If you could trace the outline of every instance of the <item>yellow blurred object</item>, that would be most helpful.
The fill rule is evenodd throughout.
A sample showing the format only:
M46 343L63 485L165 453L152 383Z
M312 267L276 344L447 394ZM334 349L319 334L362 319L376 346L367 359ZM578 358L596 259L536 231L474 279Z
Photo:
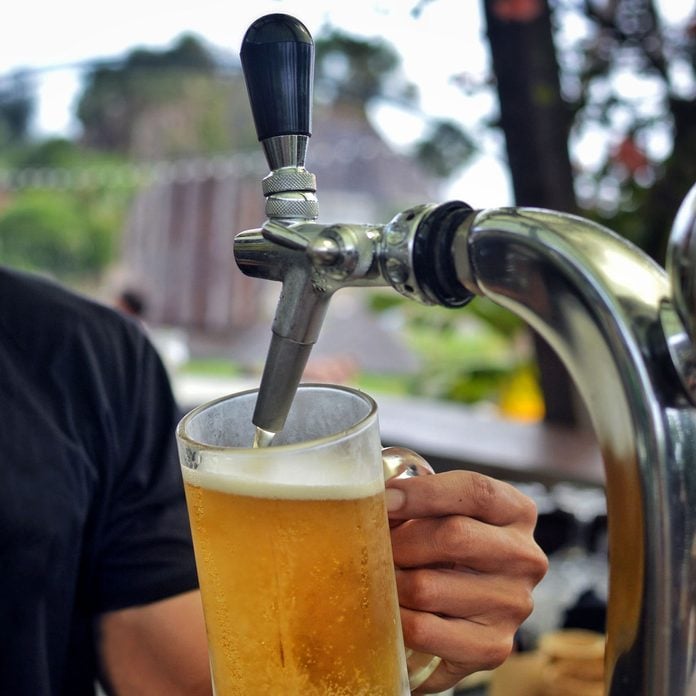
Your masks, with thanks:
M545 410L544 401L536 379L530 368L524 368L513 373L501 390L498 406L502 415L511 419L530 422L535 422L543 419Z
M545 634L540 638L538 650L511 655L505 663L491 673L487 696L604 696L604 663L605 638L602 634L579 629L565 629Z
M542 655L536 651L512 654L500 667L492 671L487 693L487 696L541 696L543 687L542 674L545 663Z
M559 675L552 669L546 670L543 679L543 686L539 696L603 696L604 692L604 685L602 680L598 681L586 680L567 676Z
M603 634L581 629L565 629L546 634L539 640L539 650L545 662L542 675L544 684L542 692L542 696L602 696L604 689L603 679L604 669L605 638Z

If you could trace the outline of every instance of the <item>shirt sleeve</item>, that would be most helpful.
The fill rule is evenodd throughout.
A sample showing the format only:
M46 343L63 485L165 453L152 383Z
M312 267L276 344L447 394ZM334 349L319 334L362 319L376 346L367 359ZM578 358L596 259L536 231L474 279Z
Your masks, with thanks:
M110 406L116 411L112 419L115 441L110 447L103 464L110 467L104 476L106 482L100 518L100 530L94 592L96 611L101 612L149 603L196 588L197 580L189 525L174 433L179 414L166 372L154 348L144 335L122 357L126 364L112 366L127 386L108 397L120 401Z

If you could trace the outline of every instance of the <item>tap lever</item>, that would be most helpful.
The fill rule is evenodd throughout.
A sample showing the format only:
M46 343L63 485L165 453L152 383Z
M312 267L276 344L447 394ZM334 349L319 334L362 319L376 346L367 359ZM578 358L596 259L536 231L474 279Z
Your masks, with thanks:
M282 247L295 251L305 251L311 263L316 267L330 266L339 259L341 252L340 246L335 239L325 236L318 232L311 236L305 231L307 226L302 227L285 223L276 219L268 219L261 229L262 236L267 240ZM321 226L316 229L322 231Z
M261 231L264 238L283 247L293 250L299 251L306 250L310 244L310 240L288 225L282 223L274 219L269 219L264 224Z
M255 21L248 29L243 39L240 55L259 141L272 137L287 135L311 136L311 104L313 84L313 66L314 44L310 33L298 19L284 14L269 14Z
M306 27L296 18L283 14L269 14L255 21L248 29L243 39L240 55L256 130L271 171L262 183L266 204L266 214L271 219L297 219L311 220L318 218L318 204L316 198L316 181L314 175L304 167L308 141L311 134L311 112L314 62L314 42Z
M240 55L258 139L262 142L271 169L275 170L285 166L303 167L307 139L311 134L311 108L313 87L314 47L313 39L304 25L297 19L288 15L276 13L267 15L255 21L248 29L243 39Z

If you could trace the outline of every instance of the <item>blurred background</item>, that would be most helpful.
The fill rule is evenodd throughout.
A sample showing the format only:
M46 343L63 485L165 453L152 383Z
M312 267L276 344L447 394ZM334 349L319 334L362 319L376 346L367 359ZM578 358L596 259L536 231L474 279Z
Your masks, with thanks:
M160 2L103 5L70 0L55 7L36 2L16 3L0 30L0 262L49 273L87 293L115 303L126 290L134 309L170 349L169 362L178 371L253 375L261 365L276 289L239 275L232 257L232 236L264 220L260 180L267 172L253 129L237 53L245 30L256 17L273 11L292 13L308 25L317 45L314 130L306 166L318 176L321 221L384 222L410 204L459 198L477 208L515 204L547 207L592 217L632 240L660 262L673 215L696 170L696 22L693 3L686 0L439 0L331 2L264 1L252 8L205 0L185 10ZM423 310L394 296L360 292L358 297L337 298L315 358L330 357L338 370L379 389L482 405L514 418L575 423L582 418L562 368L513 317L479 299L465 312Z
M307 168L317 175L320 222L385 222L411 204L461 199L476 208L515 205L547 207L593 219L631 240L661 264L673 216L696 176L696 8L690 0L366 0L221 2L200 0L187 6L161 2L89 3L75 0L53 3L9 2L0 30L0 263L48 274L86 294L137 316L162 352L183 408L259 380L278 287L241 275L233 260L234 234L261 225L265 216L260 180L268 171L255 137L238 55L244 31L254 19L271 11L293 14L305 23L316 41L315 105ZM335 296L307 378L348 382L382 398L384 427L396 441L426 430L439 444L417 440L412 444L449 466L487 463L489 471L517 482L540 503L539 539L552 557L552 571L539 589L540 604L527 631L533 636L563 624L576 605L575 622L601 630L606 568L601 464L581 405L562 365L518 319L481 298L459 311L420 307L385 292L360 290Z

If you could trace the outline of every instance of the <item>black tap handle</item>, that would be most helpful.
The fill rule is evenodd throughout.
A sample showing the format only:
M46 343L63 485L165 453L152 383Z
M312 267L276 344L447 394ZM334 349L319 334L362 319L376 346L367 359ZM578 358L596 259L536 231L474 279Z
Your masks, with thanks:
M248 29L243 39L240 56L258 137L260 141L276 136L289 135L311 135L311 112L314 60L314 45L310 33L300 21L293 17L283 14L269 14L255 21Z

